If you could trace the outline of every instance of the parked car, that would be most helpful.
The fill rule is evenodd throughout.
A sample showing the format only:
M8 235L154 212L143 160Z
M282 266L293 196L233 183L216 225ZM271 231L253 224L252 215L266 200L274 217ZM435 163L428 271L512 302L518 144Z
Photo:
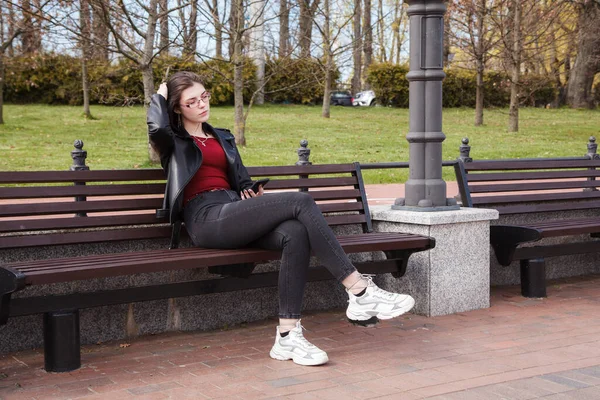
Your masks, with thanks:
M369 90L357 93L352 102L353 107L354 106L373 106L376 104L376 100L374 91L370 90Z
M346 91L334 91L331 93L330 100L330 104L333 106L339 105L340 106L352 106L353 104L353 99L350 93Z

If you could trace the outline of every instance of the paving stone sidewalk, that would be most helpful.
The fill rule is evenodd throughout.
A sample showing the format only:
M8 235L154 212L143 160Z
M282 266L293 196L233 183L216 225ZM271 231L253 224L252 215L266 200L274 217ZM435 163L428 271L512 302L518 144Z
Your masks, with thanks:
M345 319L343 310L310 314L303 318L307 338L328 352L331 362L321 367L303 367L270 359L268 353L273 341L275 320L253 323L221 331L173 333L142 337L138 339L83 346L82 369L69 373L45 373L41 349L0 356L0 398L5 399L234 399L461 399L600 399L600 274L550 282L547 299L526 299L520 296L518 286L492 288L491 308L441 317L428 318L411 314L367 328L353 327Z

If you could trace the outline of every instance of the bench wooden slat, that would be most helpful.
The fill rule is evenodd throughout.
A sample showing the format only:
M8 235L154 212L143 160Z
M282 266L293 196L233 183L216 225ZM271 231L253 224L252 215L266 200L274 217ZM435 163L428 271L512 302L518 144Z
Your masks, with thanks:
M359 182L356 177L335 177L333 178L313 178L307 179L303 178L293 179L274 179L269 181L265 188L267 190L287 189L310 188L335 187L336 186L351 186L355 185Z
M24 187L0 187L0 199L15 199L56 198L83 196L118 196L148 194L163 194L165 190L165 183L152 183L150 184L92 185L54 186Z
M72 229L83 228L102 227L135 225L142 225L166 223L169 221L165 218L160 219L156 217L155 213L149 214L133 214L110 216L91 216L83 218L79 217L52 218L40 219L24 219L4 221L0 221L0 233L5 232L21 232L41 230Z
M556 203L534 204L518 204L511 206L496 206L490 205L490 208L494 208L499 211L500 215L518 214L522 213L526 214L530 213L543 212L568 211L575 210L583 210L599 208L600 206L600 201L590 201L586 202ZM479 206L486 208L486 204L480 204Z
M311 191L305 192L312 196L316 201L323 200L330 200L353 199L360 199L361 195L360 190L356 189L349 189L345 190L329 190L315 191Z
M342 173L351 173L356 170L356 166L353 164L318 164L320 165L292 166L251 166L247 167L248 173L253 177L265 177L292 175L318 175Z
M339 212L356 211L360 211L364 209L364 206L362 202L347 202L343 203L319 203L318 206L322 213Z
M135 181L146 181L151 180L164 181L166 177L162 169L133 169L131 170L120 170L118 174L111 170L85 171L0 171L0 183L5 184L40 183L81 182L102 182Z
M80 257L65 259L38 260L34 266L26 262L14 263L6 266L26 273L26 283L33 285L75 280L170 270L184 269L249 262L257 262L280 258L280 252L258 249L240 249L230 250L191 248L186 249L164 250ZM378 234L379 241L373 238L371 234L363 234L337 237L346 252L381 251L409 249L428 249L431 245L431 238L415 235L388 233Z
M487 171L496 170L504 171L509 170L545 169L585 168L600 168L600 160L580 159L582 160L509 160L487 161L479 161L465 163L465 171L489 170Z
M508 181L531 180L554 179L584 178L593 177L600 177L600 170L563 170L559 171L535 171L504 173L469 173L465 175L469 183L474 182L487 182Z
M166 238L170 237L171 233L171 226L158 227L129 228L121 229L110 229L97 231L71 232L54 233L34 235L16 236L8 236L2 237L2 243L1 248L20 248L36 246L40 246L93 243L127 240Z
M472 197L473 204L495 204L518 203L522 203L540 201L558 201L571 200L594 199L600 198L600 191L590 192L575 192L559 193L546 193L528 194L508 195L488 196Z
M71 268L75 266L90 266L107 263L113 263L123 259L124 253L111 253L107 254L89 255L83 257L74 257L55 259L40 259L29 261L23 261L8 264L12 268L26 273L44 270L67 268ZM382 233L375 232L367 234L343 235L337 237L341 245L347 247L370 243L377 245L382 248L388 244L397 243L417 243L421 245L425 237L411 234L399 233ZM179 258L192 257L201 254L210 254L214 252L229 251L237 251L237 249L232 250L191 247L173 250L167 249L150 250L152 257L170 257L176 254ZM128 261L133 262L137 260L143 260L149 257L148 252L133 252L125 254Z
M366 216L363 214L350 214L346 215L341 215L325 216L325 219L329 225L336 226L334 225L357 224L361 224L366 222Z
M600 180L594 181L585 181L572 181L550 182L523 182L508 184L474 185L470 187L470 193L489 193L508 192L523 191L546 190L568 189L589 188L600 187Z
M11 217L37 215L72 214L83 212L111 212L122 211L145 210L155 210L162 207L162 198L151 198L148 199L110 200L82 201L82 202L71 201L46 203L35 203L13 204L3 205L0 209L0 217Z

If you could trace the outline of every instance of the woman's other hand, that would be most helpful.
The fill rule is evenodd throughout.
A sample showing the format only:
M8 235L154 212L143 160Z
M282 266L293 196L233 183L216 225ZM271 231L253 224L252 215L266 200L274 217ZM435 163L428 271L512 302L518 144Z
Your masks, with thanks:
M166 82L162 82L164 83L161 83L157 91L157 93L161 95L166 99L168 98L168 90Z
M264 190L262 185L259 185L259 189L257 194L251 189L246 189L240 192L240 196L242 200L254 197L262 196L264 194Z

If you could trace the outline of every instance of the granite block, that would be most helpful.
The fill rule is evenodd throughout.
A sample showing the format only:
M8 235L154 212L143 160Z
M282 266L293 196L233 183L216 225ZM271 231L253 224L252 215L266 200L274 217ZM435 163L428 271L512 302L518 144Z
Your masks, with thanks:
M422 212L391 210L390 206L375 206L371 210L375 230L383 232L405 232L434 237L437 243L434 249L413 254L410 258L404 285L399 285L384 277L383 282L389 290L405 291L416 298L415 313L431 316L442 315L489 307L489 221L498 217L497 210L467 209L437 212Z

